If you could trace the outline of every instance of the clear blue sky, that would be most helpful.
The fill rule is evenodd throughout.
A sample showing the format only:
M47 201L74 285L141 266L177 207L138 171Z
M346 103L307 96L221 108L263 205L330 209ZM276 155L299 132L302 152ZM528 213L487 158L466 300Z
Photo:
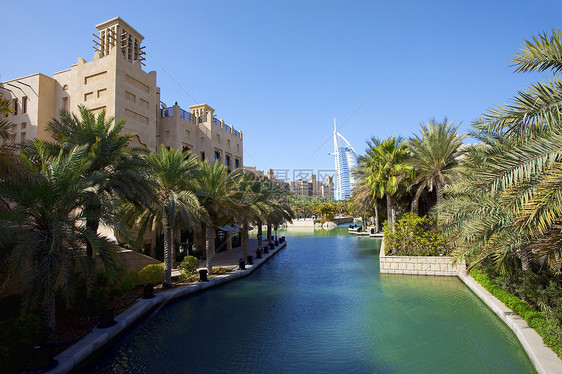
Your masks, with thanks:
M382 138L394 134L408 137L419 130L419 122L447 117L467 132L471 123L494 104L503 104L531 82L548 78L547 74L515 74L509 65L526 38L562 26L562 1L394 1L264 0L238 1L200 0L176 3L164 1L114 1L110 2L14 1L3 3L3 47L0 56L1 81L40 72L47 75L68 68L79 56L91 61L93 54L91 33L96 33L95 25L118 15L144 35L147 54L147 71L156 70L163 101L170 105L176 101L184 108L203 101L214 107L218 116L244 132L244 165L256 165L261 169L331 169L334 159L326 154L332 150L333 117L343 126L340 131L360 154L364 152L367 139L373 136Z

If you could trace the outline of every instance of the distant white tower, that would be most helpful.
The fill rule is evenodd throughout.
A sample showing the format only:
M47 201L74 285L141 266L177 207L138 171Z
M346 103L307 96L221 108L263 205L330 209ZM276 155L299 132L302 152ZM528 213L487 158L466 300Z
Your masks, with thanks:
M334 153L330 154L335 156L336 177L335 190L334 196L336 200L343 200L351 197L351 194L355 180L351 172L352 169L358 166L357 156L355 150L351 145L342 135L337 132L336 121L334 117ZM340 143L340 138L344 141Z

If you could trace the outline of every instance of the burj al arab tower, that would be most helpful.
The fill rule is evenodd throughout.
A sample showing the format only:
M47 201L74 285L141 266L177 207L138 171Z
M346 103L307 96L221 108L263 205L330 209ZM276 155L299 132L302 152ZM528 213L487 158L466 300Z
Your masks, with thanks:
M351 172L353 168L358 167L357 155L354 149L351 145L341 134L337 132L336 121L334 118L334 153L330 154L335 156L336 177L335 188L335 195L334 193L335 200L343 200L351 197L351 194L355 180Z

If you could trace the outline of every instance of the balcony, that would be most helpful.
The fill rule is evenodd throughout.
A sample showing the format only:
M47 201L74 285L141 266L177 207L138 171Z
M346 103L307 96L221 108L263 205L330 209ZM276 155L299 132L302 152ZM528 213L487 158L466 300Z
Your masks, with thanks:
M221 120L215 117L212 117L212 124L217 126L228 132L233 134L238 137L240 136L240 131L235 129L234 129L233 125L227 125ZM185 120L194 123L196 122L196 118L197 116L188 111L184 110L180 108L180 117ZM169 107L161 109L161 118L170 117L174 117L174 107ZM207 122L207 114L204 114L198 117L201 122Z
M180 108L180 117L185 120L192 122L193 122L194 118L194 117L191 113ZM167 117L173 117L173 107L166 107L168 108L161 109L161 114L162 118Z
M186 111L182 109L180 109L180 117L188 121L193 122L194 117L191 112Z

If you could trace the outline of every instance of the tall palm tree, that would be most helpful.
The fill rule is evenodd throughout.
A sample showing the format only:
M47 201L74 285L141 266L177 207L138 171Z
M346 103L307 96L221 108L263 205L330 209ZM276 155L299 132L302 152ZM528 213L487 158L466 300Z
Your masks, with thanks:
M189 225L203 216L201 205L194 191L195 187L195 179L199 172L199 165L195 157L178 149L171 149L161 146L159 152L148 155L147 159L149 171L149 181L153 184L155 191L155 198L151 204L145 208L144 212L137 216L137 224L143 233L149 222L153 230L158 227L162 228L164 240L164 254L165 276L164 286L171 287L171 273L173 265L173 248L176 240L174 236L179 218Z
M509 105L495 107L474 123L475 130L470 134L482 142L482 146L473 148L466 158L466 170L461 190L453 199L468 198L475 194L492 197L496 203L493 210L486 209L489 198L473 201L480 214L471 214L465 205L454 206L454 200L447 202L440 211L446 212L442 222L452 235L458 236L462 233L459 223L465 219L477 221L481 215L488 214L489 225L471 233L472 240L487 244L474 251L479 259L493 256L500 268L510 256L517 255L521 260L523 270L530 270L529 259L536 258L544 259L554 271L560 271L562 264L562 248L559 240L561 236L559 224L562 213L562 136L562 80L559 74L562 70L562 33L558 30L549 35L543 34L526 41L524 47L514 58L515 72L542 71L551 70L556 75L546 81L533 84L513 98ZM461 257L471 249L470 243L460 242L458 253Z
M62 110L60 114L60 119L55 119L48 124L51 135L58 143L52 145L55 153L61 149L65 149L79 145L88 147L92 161L90 167L85 171L86 175L96 175L96 189L92 193L84 208L87 219L86 225L93 231L97 231L101 223L110 227L115 223L113 219L117 202L122 199L130 201L138 205L145 204L153 197L146 173L146 162L144 156L148 153L146 149L128 146L134 134L122 132L125 124L124 119L114 124L114 117L107 118L104 109L97 116L84 106L79 106L79 116ZM93 254L92 247L88 246L87 251L90 258Z
M379 232L380 229L379 224L379 217L378 204L380 199L373 192L369 185L367 183L368 174L367 169L364 165L365 159L361 157L359 161L360 162L360 166L351 171L356 179L356 184L351 197L351 206L353 210L361 213L365 227L366 218L365 218L368 213L373 212L375 219L375 231Z
M11 134L10 130L12 125L6 118L7 115L12 112L10 106L10 101L4 98L2 94L0 94L0 140L6 140L10 138Z
M366 181L376 198L387 197L387 211L388 219L394 231L395 226L397 211L397 195L408 186L408 182L412 175L413 171L413 167L407 163L409 155L408 146L406 142L400 137L393 136L382 141L373 137L367 142L368 146L365 157L365 167L368 173Z
M197 182L196 193L202 206L205 209L207 217L203 220L202 229L206 234L206 266L209 274L212 274L212 260L215 250L215 235L217 228L232 221L233 218L240 207L236 204L238 179L240 175L239 171L230 172L228 168L222 163L215 161L214 163L204 162L200 163L200 172L197 176Z
M291 210L288 197L288 191L284 188L277 184L271 183L267 183L263 191L264 203L267 208L266 222L268 223L268 239L271 243L271 233L269 229L271 227L277 227L286 221L291 221L294 212Z
M5 117L13 111L10 107L10 100L6 99L0 93L0 178L6 174L13 174L16 170L21 171L22 169L18 167L18 162L17 157L13 157L16 153L16 146L10 144L9 140L13 140L14 135L11 130L12 128L12 123Z
M71 288L77 285L76 270L80 271L86 275L86 280L90 275L84 249L86 242L100 256L109 275L115 275L115 244L91 230L85 224L85 218L83 207L95 185L95 179L85 174L92 162L87 147L74 147L65 152L60 152L54 156L49 153L45 144L35 139L36 157L32 159L23 156L22 163L32 177L23 177L19 174L6 176L0 183L0 197L11 203L6 207L0 209L0 259L9 271L5 285L15 278L19 279L26 268L30 269L26 293L28 308L38 304L47 343L56 343L55 294L59 289L68 297ZM92 283L87 281L86 287Z
M416 192L412 204L412 211L417 212L419 199L423 191L427 190L431 192L435 191L437 203L441 202L443 198L443 190L446 185L450 184L454 181L458 162L459 153L458 151L462 141L467 135L460 136L458 133L458 126L454 127L446 118L442 122L438 122L433 119L430 120L428 125L420 123L421 138L416 134L410 139L409 143L410 151L412 156L410 160L412 165L415 169L415 175L412 181L412 187L416 186Z
M238 180L237 188L236 189L238 193L235 198L236 204L239 204L239 209L236 209L236 217L241 223L240 229L241 239L241 243L245 257L249 255L249 241L248 228L250 222L255 222L266 217L267 213L267 207L264 201L264 182L260 180L252 173L245 173Z

